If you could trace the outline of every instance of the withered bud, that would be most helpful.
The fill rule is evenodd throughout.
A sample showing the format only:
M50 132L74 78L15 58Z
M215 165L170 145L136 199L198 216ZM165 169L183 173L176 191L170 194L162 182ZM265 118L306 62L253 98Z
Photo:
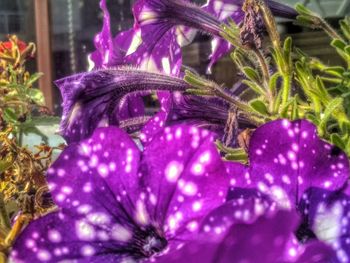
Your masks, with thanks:
M260 9L257 0L246 0L243 5L242 9L245 13L243 24L240 31L240 37L242 45L250 49L261 49L262 45L263 34L265 30L264 27L264 22L259 10Z
M251 129L247 128L238 135L238 142L239 146L243 149L248 153L249 145L251 136L254 131L255 130Z

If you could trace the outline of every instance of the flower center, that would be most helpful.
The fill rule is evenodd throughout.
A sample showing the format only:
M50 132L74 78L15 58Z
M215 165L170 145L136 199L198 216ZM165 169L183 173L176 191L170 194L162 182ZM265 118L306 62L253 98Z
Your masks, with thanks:
M316 236L311 229L307 221L303 221L299 226L299 227L296 232L296 236L300 243L305 243L310 240L315 239L316 239Z
M134 234L134 241L133 243L136 255L141 258L147 258L161 252L167 247L168 243L165 237L163 236L162 231L160 231L156 228L153 226L149 226L144 229L138 229Z

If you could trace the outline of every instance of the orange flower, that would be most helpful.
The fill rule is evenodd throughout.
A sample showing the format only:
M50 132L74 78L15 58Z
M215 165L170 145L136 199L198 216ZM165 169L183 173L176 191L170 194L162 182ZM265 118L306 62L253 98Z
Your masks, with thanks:
M0 42L0 53L2 53L6 51L7 49L8 51L12 49L12 43L11 41L7 41L5 42ZM25 50L27 46L28 45L24 42L20 40L17 40L17 44L20 51L21 52Z

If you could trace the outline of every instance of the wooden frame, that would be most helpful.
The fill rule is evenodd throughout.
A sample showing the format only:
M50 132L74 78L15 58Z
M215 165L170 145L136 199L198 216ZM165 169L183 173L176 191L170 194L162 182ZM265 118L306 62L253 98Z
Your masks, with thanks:
M37 57L38 71L45 74L39 80L39 89L43 92L45 99L47 107L51 110L53 110L53 92L52 69L52 58L50 32L49 2L49 0L34 0L35 24L36 35L37 53Z

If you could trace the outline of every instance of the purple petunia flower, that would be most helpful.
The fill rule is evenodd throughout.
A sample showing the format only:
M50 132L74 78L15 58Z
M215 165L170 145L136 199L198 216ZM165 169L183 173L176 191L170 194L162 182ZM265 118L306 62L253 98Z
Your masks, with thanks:
M212 44L212 53L209 68L222 56L229 51L230 45L220 37L221 31L220 24L225 21L228 17L232 18L235 22L240 23L243 19L244 14L241 8L244 0L236 0L232 1L210 0L203 7L199 7L188 1L182 0L140 0L135 3L133 9L135 21L134 29L120 33L115 39L111 36L109 14L106 5L105 0L101 0L101 7L104 12L104 25L102 31L95 39L96 52L93 53L91 57L97 66L114 66L123 63L140 66L145 69L155 69L163 71L169 74L178 74L181 64L181 51L180 47L188 44L192 41L197 30L211 34L215 37ZM268 3L273 13L279 16L290 18L294 18L297 14L295 10L277 2L269 1Z
M91 135L94 129L99 126L112 125L120 125L120 108L123 108L126 102L124 97L128 94L141 94L148 91L184 91L189 85L182 79L164 74L147 72L142 70L123 67L111 69L102 69L75 75L58 80L55 83L60 89L63 99L63 114L60 128L62 136L69 142L78 141ZM140 109L134 107L134 111Z
M202 7L198 7L188 1L182 0L139 0L134 7L134 15L137 22L137 29L141 28L141 35L140 50L133 48L136 52L135 56L140 56L140 52L144 53L143 46L148 50L149 59L153 59L155 64L159 64L158 60L172 57L173 53L168 52L173 49L176 53L180 52L180 47L191 42L194 29L213 35L211 62L209 63L208 72L211 67L218 59L229 51L230 45L221 36L222 31L220 26L229 17L233 19L236 23L240 23L243 19L244 13L241 8L244 1L240 0L228 1L214 0L210 0ZM284 5L273 1L268 2L275 14L290 18L297 17L295 10ZM159 47L166 47L160 50Z
M350 248L346 240L350 241L350 229L347 223L349 219L348 207L349 197L349 190L347 184L349 173L349 162L346 155L338 148L323 141L317 137L317 132L314 125L305 120L291 122L287 120L278 120L266 124L258 128L251 137L249 149L249 166L245 166L234 163L227 163L228 173L233 173L231 181L232 187L227 199L235 198L235 190L240 189L257 189L262 193L268 196L281 207L297 211L304 217L297 235L301 242L305 242L310 239L316 239L324 241L336 250L339 262L348 262Z
M223 2L216 0L210 1L201 8L185 1L161 0L140 0L134 6L135 25L133 30L122 32L113 38L111 34L110 16L105 0L101 0L100 5L104 15L104 19L102 31L95 38L96 51L90 55L95 64L95 68L106 68L114 66L128 64L152 71L163 72L174 75L179 75L181 64L181 52L180 47L184 42L189 43L193 33L192 28L201 29L219 37L221 21L231 16L239 22L243 14L240 8L242 1L231 3ZM123 102L113 114L118 116L119 121L123 120L127 123L145 123L146 117L143 103L140 92L136 94L124 94ZM156 117L161 119L170 114L166 111L171 111L173 99L170 94L157 92L163 112ZM271 0L270 5L277 14L288 16L295 16L295 11ZM151 122L147 125L152 129L159 124ZM220 52L212 58L221 56ZM64 101L68 100L63 92ZM80 130L77 126L74 130ZM182 111L186 111L185 107Z
M311 242L305 245L299 244L295 239L294 232L298 226L299 219L295 212L291 212L284 210L277 210L269 200L260 196L260 198L244 195L244 196L229 202L211 212L203 222L199 236L191 242L187 243L182 247L157 259L156 263L175 262L185 262L192 263L196 262L209 263L261 262L266 263L290 263L295 262L299 263L324 262L330 263L335 262L336 258L334 251L324 243L317 241Z
M225 166L220 157L213 142L214 138L212 133L189 126L175 126L167 129L142 152L125 132L115 127L102 128L96 129L92 137L79 143L72 143L63 152L48 172L49 185L54 199L60 210L45 216L31 223L17 240L13 248L12 257L16 262L134 262L133 260L147 259L175 248L182 242L191 238L209 212L223 203L229 186L229 181Z

